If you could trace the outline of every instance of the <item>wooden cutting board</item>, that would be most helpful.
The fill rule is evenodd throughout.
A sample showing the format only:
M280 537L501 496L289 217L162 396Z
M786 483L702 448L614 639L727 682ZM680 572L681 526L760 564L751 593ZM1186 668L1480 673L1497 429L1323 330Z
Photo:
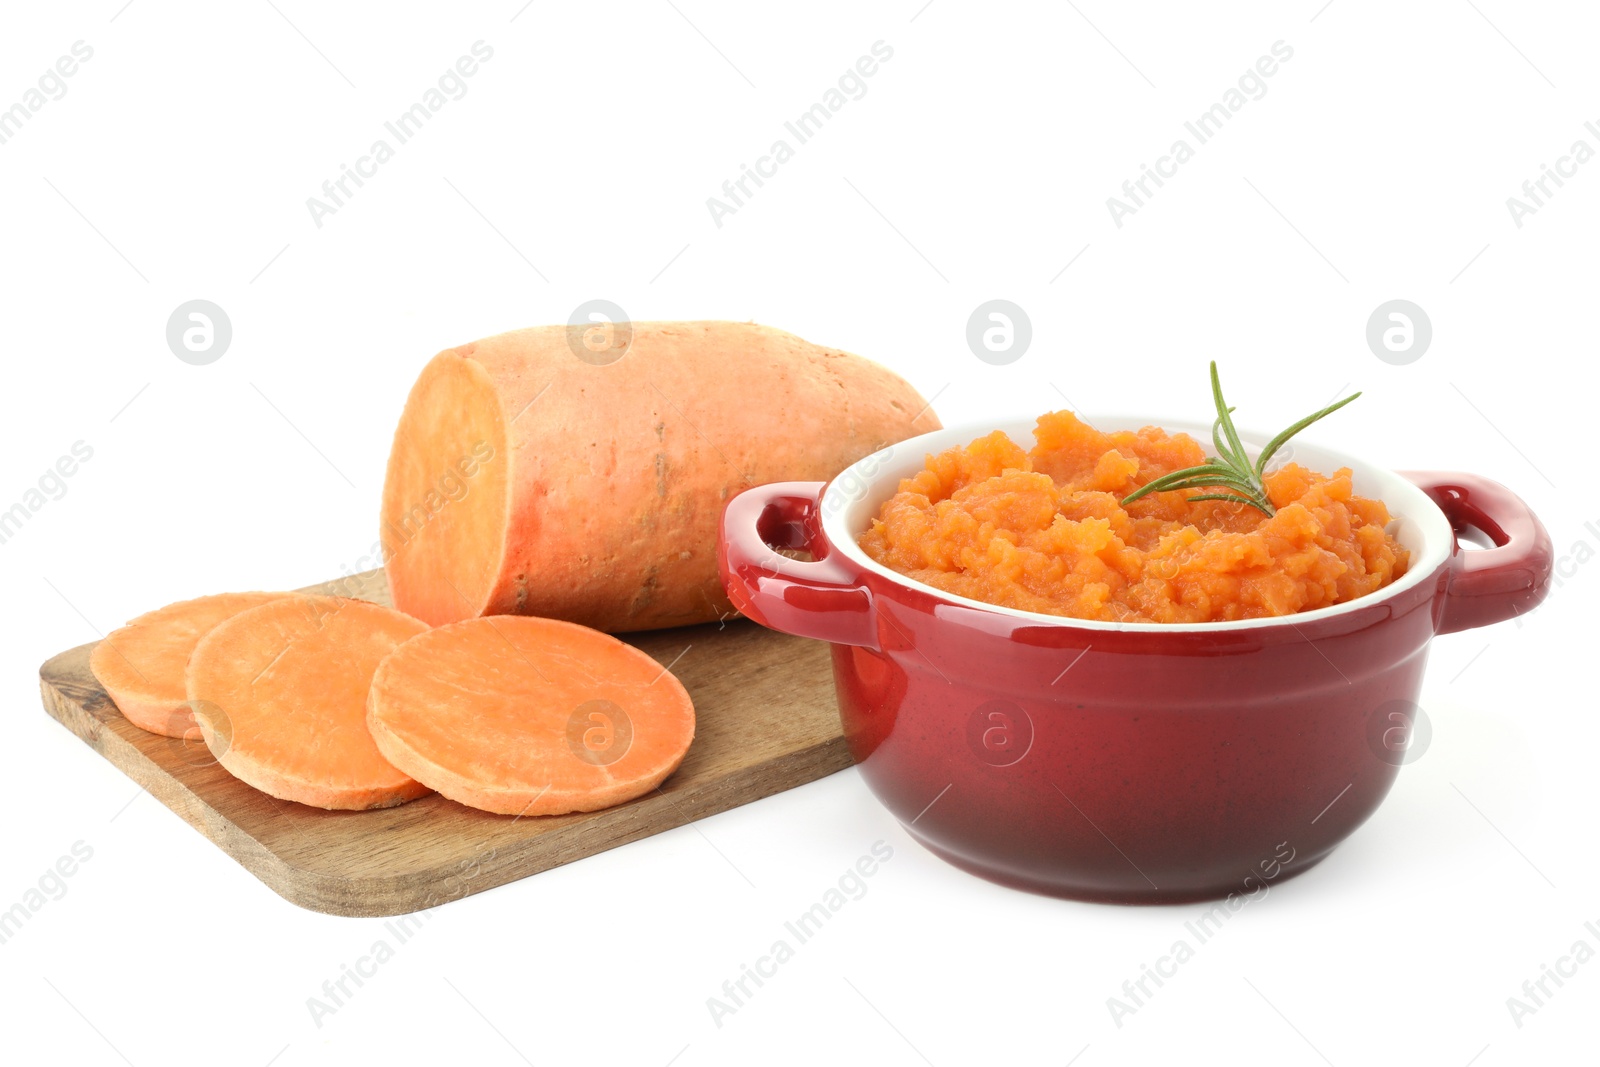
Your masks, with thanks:
M675 672L695 701L697 735L681 767L657 792L606 811L558 816L516 817L479 812L434 794L389 810L330 812L272 798L234 779L202 745L143 732L125 720L88 669L92 643L62 653L41 666L41 687L47 712L286 899L311 910L346 916L388 916L422 910L664 831L834 773L852 763L839 725L828 646L739 621L621 636ZM339 592L388 605L388 590L381 570L309 588L306 592Z

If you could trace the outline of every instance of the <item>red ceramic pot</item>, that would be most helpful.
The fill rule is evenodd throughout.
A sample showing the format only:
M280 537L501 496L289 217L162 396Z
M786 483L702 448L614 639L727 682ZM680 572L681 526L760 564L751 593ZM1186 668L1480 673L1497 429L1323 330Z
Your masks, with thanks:
M868 786L920 843L957 866L1002 884L1065 897L1123 903L1184 901L1246 892L1314 865L1371 815L1395 781L1413 727L1428 645L1435 635L1497 622L1534 608L1547 592L1553 558L1550 537L1530 509L1504 486L1466 473L1395 473L1296 442L1295 461L1323 471L1352 467L1357 492L1386 501L1412 558L1408 572L1384 590L1352 602L1281 618L1187 625L1103 623L1014 610L951 595L906 578L870 560L855 543L885 499L933 453L970 441L993 428L941 430L874 453L826 483L779 483L748 490L727 504L718 545L721 576L735 605L756 623L830 643L843 729ZM999 427L1026 448L1032 444L1032 422ZM1493 547L1463 550L1455 535L1475 530ZM773 548L807 550L814 561L794 561ZM1209 426L1168 425L1208 441ZM1101 428L1138 428L1140 421L1104 419Z

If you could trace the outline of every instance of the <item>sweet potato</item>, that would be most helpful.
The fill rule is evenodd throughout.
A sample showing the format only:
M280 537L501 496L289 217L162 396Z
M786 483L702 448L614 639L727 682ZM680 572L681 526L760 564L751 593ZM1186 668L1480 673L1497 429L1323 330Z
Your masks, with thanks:
M193 648L211 629L240 612L289 595L285 593L249 592L211 595L175 603L132 619L127 625L111 632L91 653L90 669L124 717L136 726L150 732L176 738L192 736L197 724L186 702L184 671Z
M430 790L384 761L365 725L366 697L375 669L387 654L428 627L402 613L367 602L339 597L302 595L280 599L240 613L213 629L195 647L186 672L186 691L206 744L221 765L241 780L275 797L329 809L362 809L393 806L425 794Z
M442 352L424 368L405 405L390 456L382 503L381 536L395 606L433 625L484 615L512 614L557 617L616 633L702 622L732 614L715 566L715 529L724 503L745 487L777 480L828 478L870 452L940 425L913 387L877 363L759 325L725 322L619 323L587 348L575 327L542 327L511 332Z
M401 645L378 666L368 697L367 724L379 750L393 765L447 797L482 810L518 816L599 810L654 790L680 765L694 735L695 719L691 699L675 676L645 653L610 636L576 624L541 618L500 616L480 618L433 629Z

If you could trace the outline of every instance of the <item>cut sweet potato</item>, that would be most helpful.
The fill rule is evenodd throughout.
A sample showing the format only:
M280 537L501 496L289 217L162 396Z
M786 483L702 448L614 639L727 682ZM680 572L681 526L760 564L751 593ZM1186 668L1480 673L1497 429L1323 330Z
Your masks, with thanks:
M706 622L732 613L715 564L716 525L726 501L746 487L773 481L826 479L873 451L940 425L911 385L877 363L764 326L729 322L640 322L581 332L575 327L541 327L504 334L442 352L425 367L408 399L396 433L383 493L381 534L394 605L434 626L480 615L525 614L560 618L615 632Z
M695 721L691 699L677 678L647 654L608 635L576 624L541 618L500 616L471 620L428 631L398 648L378 667L368 698L368 726L379 750L392 764L445 796L472 807L505 814L536 815L599 810L652 791L679 766L693 738Z
M378 664L393 650L428 627L397 611L359 600L326 596L294 596L252 608L219 625L198 643L188 663L186 690L207 746L223 767L245 782L275 797L329 809L362 809L393 806L425 794L430 790L389 764L378 751L364 723L367 692Z
M186 702L185 669L194 647L211 629L240 612L291 594L270 592L249 592L212 595L171 604L143 615L107 635L91 654L89 668L127 720L145 731L176 738L193 737L197 724Z

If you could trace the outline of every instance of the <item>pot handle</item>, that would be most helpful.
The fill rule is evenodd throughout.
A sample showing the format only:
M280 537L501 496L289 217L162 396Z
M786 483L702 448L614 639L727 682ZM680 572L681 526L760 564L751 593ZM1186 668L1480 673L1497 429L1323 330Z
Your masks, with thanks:
M1550 585L1554 553L1550 536L1535 514L1522 499L1501 484L1479 476L1460 472L1404 472L1404 476L1420 487L1443 510L1457 535L1470 529L1482 532L1494 545L1480 550L1463 550L1458 541L1453 548L1447 587L1437 633L1448 633L1503 621L1530 611L1546 598Z
M859 580L859 573L833 553L820 527L823 482L779 482L748 489L728 502L722 516L717 549L719 575L734 606L752 621L778 631L833 643L878 648L877 629L871 594ZM797 561L779 553L777 548L807 550L815 560Z

